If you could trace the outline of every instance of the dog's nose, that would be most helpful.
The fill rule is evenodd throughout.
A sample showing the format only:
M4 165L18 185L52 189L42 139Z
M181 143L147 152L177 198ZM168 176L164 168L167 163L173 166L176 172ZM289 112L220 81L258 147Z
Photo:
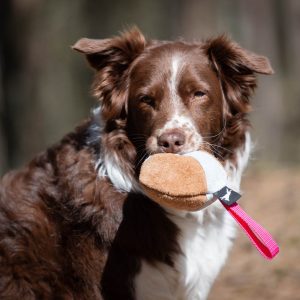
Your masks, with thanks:
M162 149L164 152L171 153L176 153L180 152L183 147L185 143L185 134L178 130L173 130L164 133L158 137L158 144Z

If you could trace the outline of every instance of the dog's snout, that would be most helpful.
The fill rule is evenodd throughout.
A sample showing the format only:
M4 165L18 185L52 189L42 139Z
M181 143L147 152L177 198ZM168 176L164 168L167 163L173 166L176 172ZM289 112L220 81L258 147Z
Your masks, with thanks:
M186 138L184 133L178 130L173 130L164 133L158 137L158 145L162 148L163 152L172 153L177 153L181 151L185 143Z

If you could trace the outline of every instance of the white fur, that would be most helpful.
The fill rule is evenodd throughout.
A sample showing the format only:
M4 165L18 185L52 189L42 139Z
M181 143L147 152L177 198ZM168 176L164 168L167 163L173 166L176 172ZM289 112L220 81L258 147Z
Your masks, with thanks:
M96 162L95 167L98 172L98 177L108 177L116 189L121 192L128 192L133 191L140 192L139 186L135 179L124 172L120 166L119 160L118 156L114 154L104 150L101 154L100 158ZM100 137L104 129L104 124L101 118L101 107L99 106L92 111L92 114L96 125L97 123L97 130Z
M178 106L181 105L180 98L177 92L178 75L180 70L180 65L181 59L178 54L172 57L171 66L171 74L169 82L170 96L171 94L172 102L173 104L175 109L175 113L177 113L178 109Z
M98 166L98 173L101 178L101 176L108 177L116 189L122 192L129 192L132 190L133 186L133 178L130 177L125 174L121 168L120 168L116 158L111 155L107 153L107 154L104 155L104 159L100 158L96 164L96 169Z
M118 161L118 157L109 153L104 153L102 157L96 162L96 168L98 171L98 177L108 177L113 185L118 191L123 192L136 192L140 193L142 192L140 188L138 183L133 176L131 176L122 170Z
M170 214L170 219L178 226L181 231L179 242L183 255L178 255L175 259L175 267L173 268L161 263L157 263L154 267L143 260L141 272L137 276L135 282L136 295L138 300L148 300L152 299L161 300L202 300L206 299L212 284L226 260L230 248L235 235L235 222L218 201L202 210L197 212L181 212L173 210L167 210ZM225 165L229 178L229 186L238 191L242 174L249 158L251 147L251 141L249 133L247 133L245 147L237 152L237 166L229 162Z

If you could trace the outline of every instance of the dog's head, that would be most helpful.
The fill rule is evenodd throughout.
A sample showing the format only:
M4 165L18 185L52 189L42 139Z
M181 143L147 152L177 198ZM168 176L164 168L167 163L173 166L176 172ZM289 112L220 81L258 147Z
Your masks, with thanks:
M107 144L111 144L111 148L122 152L130 160L134 159L137 153L140 158L146 153L166 152L183 153L204 148L223 158L228 158L243 141L248 124L246 114L250 109L249 99L256 84L255 73L269 74L273 72L267 58L255 54L244 49L224 36L198 43L147 41L138 29L134 28L118 37L103 40L81 39L75 44L73 48L85 54L91 66L97 70L93 88L94 95L99 99L101 108L99 112L103 121Z

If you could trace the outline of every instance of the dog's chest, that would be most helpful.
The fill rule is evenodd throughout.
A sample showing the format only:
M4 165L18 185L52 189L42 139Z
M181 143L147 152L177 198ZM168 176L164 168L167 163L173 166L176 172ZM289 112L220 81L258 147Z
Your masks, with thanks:
M187 300L191 299L195 300L206 299L208 293L211 285L225 261L234 235L235 229L233 222L224 213L216 203L204 211L188 214L185 216L170 216L171 220L180 228L181 233L178 241L183 253L174 258L175 264L173 268L161 263L151 265L143 260L141 271L137 276L135 281L136 299L141 300L148 300L152 299L163 300Z

